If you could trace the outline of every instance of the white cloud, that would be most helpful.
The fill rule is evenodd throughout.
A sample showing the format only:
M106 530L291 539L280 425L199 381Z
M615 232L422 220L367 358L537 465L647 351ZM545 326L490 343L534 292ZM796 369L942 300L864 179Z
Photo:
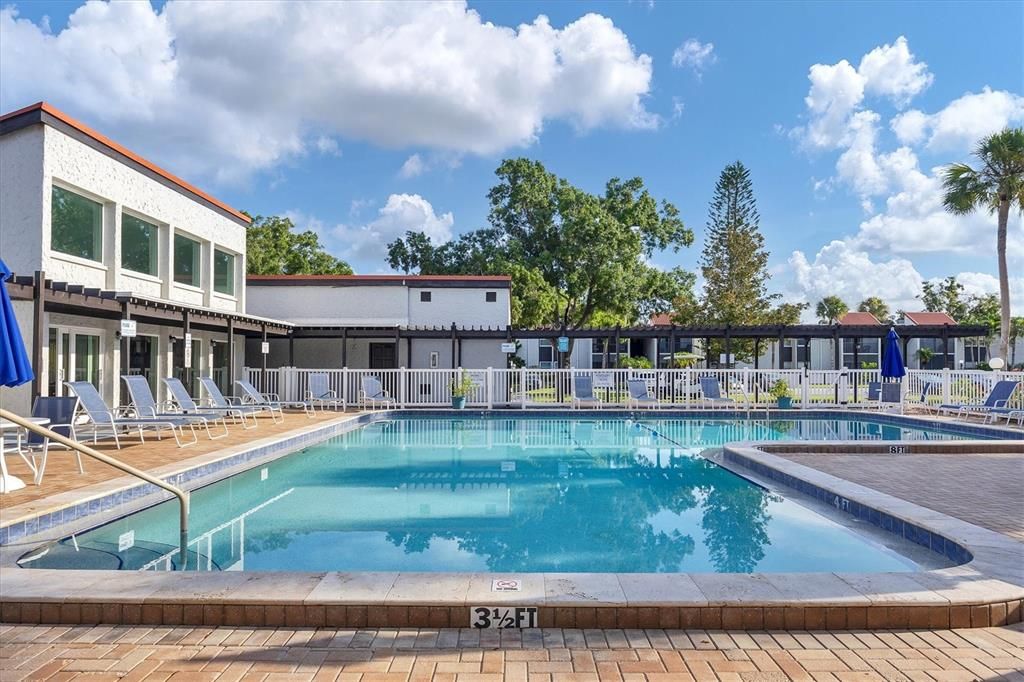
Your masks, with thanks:
M43 24L20 18L13 7L0 8L0 105L5 111L43 98L100 128L126 144L188 173L201 172L232 180L317 148L320 137L358 139L389 147L417 146L459 153L489 154L533 143L548 120L565 120L582 132L599 126L651 129L660 121L643 106L651 87L651 57L637 53L625 34L606 17L589 13L558 29L544 15L517 27L489 24L464 3L182 2L171 0L158 12L147 3L88 3L74 11L66 29L52 35Z
M1005 91L994 91L986 86L980 93L967 93L949 103L946 107L931 115L917 110L911 110L893 119L891 126L899 139L908 144L917 144L927 140L927 147L932 150L970 150L982 138L1024 120L1024 97Z
M685 108L685 103L680 96L673 96L672 99L673 108L672 119L675 120L679 119L683 115Z
M332 253L348 261L355 267L363 270L379 267L384 261L388 243L405 236L407 231L422 231L436 244L452 241L452 227L456 221L451 212L438 215L428 201L419 195L391 195L377 213L377 217L368 222L360 224L340 224L324 231L326 244Z
M699 79L707 67L717 62L717 56L714 52L714 43L702 43L698 40L692 38L687 40L674 50L671 62L675 68L690 68Z
M340 146L337 140L331 137L324 135L320 135L315 141L315 146L320 153L327 155L341 156Z
M933 81L933 75L928 72L926 63L918 61L910 51L905 37L900 36L893 45L884 45L875 48L863 56L857 71L865 81L865 93L888 97L899 107L905 106L915 96L929 87Z
M968 296L978 296L990 294L999 294L999 282L997 277L988 273L972 272L961 272L956 275L958 282L964 286L963 293ZM1013 277L1011 273L1009 280L1011 307L1012 314L1017 315L1024 309L1024 276ZM942 278L934 278L928 281L938 284Z
M407 158L401 167L398 174L403 178L411 178L419 176L426 170L426 166L420 154L416 153Z

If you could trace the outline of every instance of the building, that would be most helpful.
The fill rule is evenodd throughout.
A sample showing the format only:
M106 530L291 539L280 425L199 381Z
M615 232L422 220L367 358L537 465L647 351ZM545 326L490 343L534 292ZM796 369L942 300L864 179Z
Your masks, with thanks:
M262 344L255 338L246 345L247 366L260 367L265 360L268 367L292 366L302 368L468 368L505 367L508 358L501 348L502 339L460 338L460 330L506 330L511 323L510 277L503 276L320 275L248 276L248 310L261 316L288 320L296 326L290 339L269 340L267 357L262 357Z
M236 334L260 333L268 321L274 333L284 333L286 324L246 317L245 248L248 217L43 102L0 117L0 254L19 278L11 287L16 313L37 373L37 382L7 394L15 406L26 410L33 390L42 395L64 395L66 380L90 380L113 405L120 401L119 373L145 374L158 395L163 394L157 378L174 374L191 383L199 375L211 374L227 387L242 368L242 352L232 353ZM121 319L132 317L137 326L135 338L121 338Z

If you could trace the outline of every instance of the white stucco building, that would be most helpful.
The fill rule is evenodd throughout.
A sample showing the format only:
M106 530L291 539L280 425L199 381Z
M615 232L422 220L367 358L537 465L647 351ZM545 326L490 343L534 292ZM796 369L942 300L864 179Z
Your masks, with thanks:
M288 320L295 325L292 339L271 340L267 365L307 368L405 368L504 367L507 360L499 338L471 338L473 330L506 330L511 323L510 278L506 276L312 275L248 276L247 285L248 311L261 316ZM246 359L249 366L261 366L260 341L253 339L247 345Z
M0 117L0 256L23 284L12 287L19 324L34 357L37 383L5 393L5 399L27 410L32 388L42 395L63 395L66 380L90 380L113 405L120 399L119 371L146 375L159 396L163 392L158 378L174 374L190 382L199 375L212 375L225 384L242 369L242 350L232 354L226 330L255 333L259 321L246 319L245 250L248 217L144 159L44 102ZM121 318L136 319L137 337L120 339ZM24 277L41 279L31 287L34 301L25 297Z

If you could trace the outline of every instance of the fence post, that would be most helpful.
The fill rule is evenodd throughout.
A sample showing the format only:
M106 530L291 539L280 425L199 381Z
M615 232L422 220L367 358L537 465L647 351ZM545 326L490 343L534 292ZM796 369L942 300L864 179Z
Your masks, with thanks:
M493 368L491 367L487 367L486 374L486 380L485 382L487 409L493 409L494 403Z
M809 405L810 388L808 370L806 366L805 366L800 376L801 382L802 404L802 408L807 409Z
M942 386L942 404L951 404L951 373L948 367L943 367Z
M341 371L342 372L341 381L341 397L343 405L347 407L348 401L348 367L343 367Z
M407 374L405 366L399 368L398 376L399 382L399 404L402 409L406 409L407 393Z
M520 368L520 397L521 409L525 410L527 401L526 394L526 370L525 366Z

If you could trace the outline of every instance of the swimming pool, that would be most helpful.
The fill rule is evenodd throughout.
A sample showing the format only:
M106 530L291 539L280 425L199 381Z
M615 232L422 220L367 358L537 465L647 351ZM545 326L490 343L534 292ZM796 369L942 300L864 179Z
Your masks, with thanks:
M730 442L778 440L906 440L963 438L955 432L908 427L865 418L777 421L730 419L537 418L528 416L384 419L193 492L189 570L398 571L473 572L734 572L913 571L919 564L871 536L863 534L815 510L813 505L776 494L698 455L701 451ZM28 568L167 569L177 563L177 507L169 501L25 555L20 564Z

